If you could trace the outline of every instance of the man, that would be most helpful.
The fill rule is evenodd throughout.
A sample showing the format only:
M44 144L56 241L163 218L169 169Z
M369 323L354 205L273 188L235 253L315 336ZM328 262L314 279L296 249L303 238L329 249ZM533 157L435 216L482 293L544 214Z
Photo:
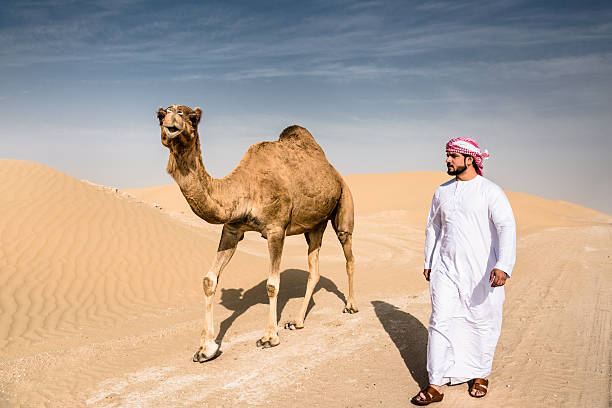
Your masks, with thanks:
M469 395L478 398L486 394L494 353L501 329L505 282L510 276L515 262L516 244L516 231L513 213L506 196L500 187L482 176L483 160L489 156L487 152L483 152L472 138L455 138L446 144L448 174L456 177L437 188L432 200L426 232L424 276L430 283L432 310L429 326L427 365L430 385L413 397L412 402L418 405L425 405L443 400L441 387L446 384L469 383Z

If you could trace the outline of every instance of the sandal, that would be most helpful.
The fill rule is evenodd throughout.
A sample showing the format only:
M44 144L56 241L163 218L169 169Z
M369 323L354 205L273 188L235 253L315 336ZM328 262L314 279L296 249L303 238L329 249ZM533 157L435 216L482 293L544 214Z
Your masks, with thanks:
M442 401L444 394L440 394L437 390L430 385L428 385L425 389L421 390L419 394L415 395L411 400L413 404L421 406L428 405L431 403L438 402ZM425 398L420 397L421 392Z
M487 392L488 383L488 379L477 378L469 381L469 395L474 398L481 398L485 396ZM482 394L480 395L475 395L472 393L476 390L482 392Z

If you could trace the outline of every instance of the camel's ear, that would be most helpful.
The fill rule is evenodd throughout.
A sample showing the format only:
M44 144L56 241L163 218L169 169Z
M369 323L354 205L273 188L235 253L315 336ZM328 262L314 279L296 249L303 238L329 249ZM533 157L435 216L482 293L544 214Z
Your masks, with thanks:
M189 119L192 125L192 126L196 127L200 121L201 120L202 112L200 108L198 107L197 106L189 116Z
M162 125L164 117L166 116L166 111L161 107L160 106L157 112L157 117L159 121L159 124Z

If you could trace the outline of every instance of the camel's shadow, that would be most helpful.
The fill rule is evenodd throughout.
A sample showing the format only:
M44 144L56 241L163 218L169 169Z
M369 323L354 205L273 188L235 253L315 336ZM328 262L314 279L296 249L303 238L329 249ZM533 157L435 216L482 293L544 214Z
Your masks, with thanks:
M252 306L259 304L269 304L266 287L267 279L245 291L243 288L233 289L221 289L221 299L220 304L226 308L233 311L231 315L221 322L219 332L216 338L217 344L221 344L224 336L235 320L244 313ZM296 298L303 298L305 294L308 272L300 269L287 269L280 274L280 288L277 300L277 316L280 316L289 299ZM344 295L338 288L334 282L320 275L320 279L314 290L313 295L321 289L325 289L329 292L333 293L346 304L346 299ZM315 304L313 298L311 298L306 314L307 315Z
M410 314L402 311L394 305L381 301L372 301L377 316L386 331L400 352L406 366L409 370L413 378L418 384L421 390L429 384L426 368L427 364L427 347L428 331L419 320Z

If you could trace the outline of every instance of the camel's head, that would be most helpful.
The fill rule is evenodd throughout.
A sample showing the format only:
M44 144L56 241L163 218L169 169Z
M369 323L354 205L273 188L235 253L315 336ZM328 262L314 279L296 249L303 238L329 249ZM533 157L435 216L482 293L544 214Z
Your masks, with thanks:
M179 105L172 105L165 109L161 107L158 110L157 115L161 129L161 140L162 144L174 152L183 151L191 148L199 142L198 139L197 127L202 115L201 109L197 107L193 110L187 106Z

